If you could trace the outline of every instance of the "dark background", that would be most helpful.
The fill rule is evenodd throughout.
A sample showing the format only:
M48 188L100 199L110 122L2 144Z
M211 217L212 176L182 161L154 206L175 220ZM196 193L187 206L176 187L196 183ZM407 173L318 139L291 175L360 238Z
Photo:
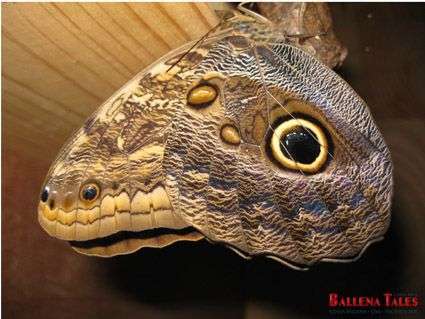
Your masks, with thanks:
M46 164L24 159L13 153L3 154L2 273L2 313L5 318L266 318L297 318L350 317L328 315L328 294L333 291L343 295L369 295L382 296L384 292L417 294L421 303L417 315L407 315L406 318L423 318L425 314L423 307L425 287L425 176L424 172L425 128L425 6L421 4L331 4L336 33L350 52L339 72L367 102L391 150L394 163L395 194L393 204L393 219L385 240L370 247L359 261L349 264L319 264L308 272L298 272L287 268L271 260L259 258L248 262L226 248L204 242L195 243L178 243L162 250L144 249L135 254L109 259L90 258L73 252L64 242L50 238L38 225L36 214L39 188L48 168ZM400 318L402 315L385 315L384 318Z

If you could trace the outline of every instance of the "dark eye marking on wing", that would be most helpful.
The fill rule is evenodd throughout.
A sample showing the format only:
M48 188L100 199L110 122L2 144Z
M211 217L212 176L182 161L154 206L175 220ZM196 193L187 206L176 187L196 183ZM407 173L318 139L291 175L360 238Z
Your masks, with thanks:
M296 114L296 118L288 117L277 119L273 125L274 128L269 133L267 138L266 149L272 160L280 166L292 170L300 170L305 173L314 174L321 171L332 158L333 148L333 143L329 133L325 128L312 118Z

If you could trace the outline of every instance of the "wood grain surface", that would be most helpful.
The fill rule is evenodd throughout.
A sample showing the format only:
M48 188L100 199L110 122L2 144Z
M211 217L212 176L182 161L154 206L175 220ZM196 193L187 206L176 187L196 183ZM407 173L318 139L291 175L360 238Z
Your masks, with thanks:
M50 161L66 139L98 106L136 74L154 61L174 48L200 37L217 24L217 16L206 3L80 3L76 4L62 3L2 3L2 54L3 60L2 81L2 102L4 121L4 140L7 148L38 160Z
M205 242L177 244L162 250L146 249L134 254L111 259L91 258L76 254L63 242L50 238L38 225L36 211L40 186L51 161L66 138L94 108L143 67L168 50L198 36L214 24L215 18L205 5L123 4L3 4L3 97L2 255L2 313L5 318L129 318L338 318L328 314L328 293L335 292L345 295L381 295L386 292L418 294L423 304L425 293L425 208L425 153L425 43L423 39L425 28L425 7L421 4L332 4L336 33L350 53L339 72L367 102L391 150L395 168L395 189L392 224L384 241L371 247L359 261L349 264L321 264L306 273L293 271L272 261L259 258L248 262L225 248ZM423 306L407 318L424 318ZM382 318L403 318L393 313Z

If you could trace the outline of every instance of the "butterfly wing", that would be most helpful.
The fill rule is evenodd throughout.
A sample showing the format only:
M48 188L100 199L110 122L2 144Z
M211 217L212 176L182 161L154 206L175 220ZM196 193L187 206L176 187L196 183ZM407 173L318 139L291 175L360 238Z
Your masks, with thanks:
M185 219L212 241L224 243L247 256L265 255L293 265L309 265L321 260L341 260L355 258L369 243L384 235L389 223L392 188L392 167L388 149L366 105L351 88L331 70L301 50L287 44L252 45L244 49L234 46L235 39L231 37L218 42L199 66L205 75L211 72L223 75L217 85L221 93L220 100L207 109L201 111L186 107L175 117L172 134L167 142L164 160L164 169L167 175L167 186L175 207ZM273 114L277 111L283 117L304 113L318 121L327 130L333 145L326 168L316 174L307 175L300 171L289 171L275 164L268 157L268 136L273 129ZM240 132L242 143L234 147L224 143L219 133L221 127L230 123Z
M80 252L104 256L128 253L145 246L161 247L177 240L193 240L205 237L214 242L223 243L245 256L265 255L291 265L310 265L318 261L354 258L371 242L380 237L388 227L392 185L392 167L388 150L366 105L349 86L332 71L307 54L286 43L260 40L240 35L211 37L186 54L190 44L168 55L141 73L105 103L68 142L49 171L39 206L39 222L50 235L69 241ZM290 124L295 125L291 134L308 124L313 131L322 157L319 167L299 163L275 135ZM303 138L314 146L314 141L304 133Z

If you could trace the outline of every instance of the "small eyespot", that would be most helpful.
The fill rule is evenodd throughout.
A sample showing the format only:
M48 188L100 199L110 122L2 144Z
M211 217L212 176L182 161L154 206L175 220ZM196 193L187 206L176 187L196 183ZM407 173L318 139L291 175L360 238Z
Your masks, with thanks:
M240 144L241 140L241 138L238 129L234 126L230 124L225 124L221 129L220 135L221 135L222 140L229 144L236 145Z
M209 105L215 100L217 96L217 92L216 88L211 85L207 84L202 84L195 87L190 90L187 96L187 100L189 105L199 108L201 108L205 107Z
M40 197L41 201L45 203L48 199L49 195L49 188L47 187L45 187Z
M94 183L90 183L83 186L80 191L80 199L83 201L87 202L91 202L97 199L100 193L100 189L98 185Z
M276 127L271 139L270 148L275 159L286 168L294 170L300 170L307 173L315 173L320 170L327 160L328 150L328 143L326 135L319 126L305 119L292 119L282 123Z

